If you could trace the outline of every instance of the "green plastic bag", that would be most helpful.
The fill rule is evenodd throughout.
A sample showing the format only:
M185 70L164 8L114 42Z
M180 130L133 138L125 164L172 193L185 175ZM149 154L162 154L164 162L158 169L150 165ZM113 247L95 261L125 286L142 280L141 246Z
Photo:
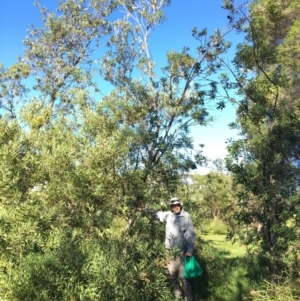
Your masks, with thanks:
M194 278L202 275L203 271L200 265L197 261L195 257L193 256L187 257L189 256L185 256L184 259L184 277L187 279Z

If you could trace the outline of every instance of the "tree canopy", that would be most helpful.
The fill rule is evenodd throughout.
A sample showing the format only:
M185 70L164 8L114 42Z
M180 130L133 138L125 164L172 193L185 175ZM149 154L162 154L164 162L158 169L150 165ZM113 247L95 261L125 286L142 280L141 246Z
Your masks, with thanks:
M298 55L296 50L298 41L296 33L299 23L297 19L297 12L300 8L298 1L282 1L254 1L249 7L249 15L240 9L236 9L230 1L226 5L231 13L231 18L238 20L235 26L238 31L246 34L245 42L239 45L234 62L236 68L234 72L237 85L242 99L237 110L237 121L243 135L241 139L232 143L229 148L230 154L228 161L229 170L233 172L236 182L243 185L244 189L240 196L241 212L239 217L242 222L249 225L255 221L260 225L246 238L262 246L263 250L277 255L287 252L298 238L299 202L298 192L299 176L299 120L298 105L299 97L297 93L298 87L297 67Z
M158 66L151 58L149 37L165 20L164 10L171 2L166 0L115 1L89 0L67 0L60 3L56 11L50 11L39 2L35 3L41 12L43 27L32 26L24 42L25 56L8 69L1 64L0 117L1 188L0 231L1 265L5 273L0 276L0 294L8 300L165 300L169 293L163 269L164 261L161 242L162 228L155 229L139 209L143 203L157 208L176 192L182 173L194 168L203 160L201 152L195 154L189 128L192 124L205 125L210 120L207 102L214 98L217 106L221 96L214 76L220 67L220 57L230 46L224 39L225 32L216 30L211 36L208 30L193 29L192 33L199 46L191 50L183 44L181 52L169 51L166 55L166 66ZM111 86L110 92L104 95L103 84Z
M299 2L294 0L256 0L248 6L238 6L230 0L224 2L224 8L229 11L224 30L192 29L192 35L198 45L193 50L182 44L182 51L169 50L165 55L165 65L161 66L151 57L150 35L166 20L165 8L172 4L170 0L67 0L60 3L54 12L37 3L44 24L39 28L32 26L24 42L25 55L8 68L1 64L0 85L0 190L0 269L0 295L7 300L127 300L134 301L167 300L171 298L164 272L165 259L162 243L163 229L147 218L140 209L144 205L163 210L167 199L176 194L183 194L182 176L206 161L194 145L190 130L193 125L204 126L212 121L209 110L210 103L221 110L229 103L237 104L237 121L230 126L241 130L241 140L229 141L227 165L230 174L211 173L205 176L196 176L189 188L193 196L185 200L186 206L194 212L196 227L202 223L197 214L210 218L221 218L234 228L233 235L271 259L273 274L292 266L298 260L296 255L289 267L285 260L286 253L292 257L299 249L299 77ZM238 46L232 68L225 58L231 44L224 39L232 29L244 35L245 41ZM232 89L238 93L237 98L232 97Z

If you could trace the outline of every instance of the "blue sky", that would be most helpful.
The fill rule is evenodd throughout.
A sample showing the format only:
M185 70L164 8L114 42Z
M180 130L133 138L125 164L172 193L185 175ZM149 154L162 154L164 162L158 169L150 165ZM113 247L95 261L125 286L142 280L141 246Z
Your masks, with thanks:
M216 0L173 0L171 6L166 9L167 19L164 24L155 31L151 38L151 52L154 60L159 61L162 57L164 58L167 51L174 50L181 50L183 46L190 46L191 48L196 45L191 33L194 26L200 29L207 27L211 34L217 28L224 28L227 22L227 12L221 8L222 1ZM38 27L41 25L40 15L38 10L33 4L33 0L4 0L0 2L0 36L1 40L0 49L0 61L6 68L17 61L17 56L23 54L23 47L22 42L27 34L26 30L31 23ZM211 110L212 115L217 119L214 123L206 127L196 127L192 129L192 133L195 140L195 146L202 142L205 146L203 153L212 159L223 158L226 154L226 140L231 137L236 137L237 133L228 129L227 125L235 119L235 109L229 105L224 111ZM56 8L57 0L42 0L42 4L53 10ZM242 38L233 33L227 37L233 44L237 43ZM228 55L229 60L233 59L234 51L234 46Z

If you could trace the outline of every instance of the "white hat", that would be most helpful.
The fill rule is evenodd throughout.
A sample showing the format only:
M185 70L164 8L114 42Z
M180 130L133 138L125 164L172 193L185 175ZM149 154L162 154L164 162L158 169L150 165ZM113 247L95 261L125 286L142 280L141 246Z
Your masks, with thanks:
M173 197L173 199L172 197L169 204L170 208L171 206L179 204L181 207L182 205L180 201L177 197Z

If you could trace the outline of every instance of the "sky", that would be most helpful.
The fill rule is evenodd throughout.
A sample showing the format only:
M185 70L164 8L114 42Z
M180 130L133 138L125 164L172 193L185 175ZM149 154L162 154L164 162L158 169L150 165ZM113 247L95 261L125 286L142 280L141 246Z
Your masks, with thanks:
M166 9L167 20L154 32L150 40L151 52L153 59L159 61L160 57L165 56L166 51L175 50L179 51L185 46L195 47L195 41L191 34L192 28L197 27L198 29L207 28L211 34L217 28L224 28L227 23L227 12L221 8L222 0L173 0L170 7ZM27 30L32 23L37 27L41 26L40 14L38 10L33 4L33 0L11 0L7 1L3 0L0 4L0 61L6 67L8 67L16 62L18 55L23 56L23 46L22 42L27 34ZM227 155L226 146L226 141L230 138L237 138L237 132L228 129L228 123L235 121L235 109L230 104L222 111L212 110L211 113L215 118L215 122L205 127L193 127L191 133L195 140L195 146L201 143L205 145L203 153L212 160L219 158L222 159ZM42 4L54 11L57 5L57 0L42 0ZM234 32L227 37L234 44L241 41L241 37L237 36ZM229 61L233 59L234 51L234 45L228 54ZM202 168L199 172L204 173L212 169Z

